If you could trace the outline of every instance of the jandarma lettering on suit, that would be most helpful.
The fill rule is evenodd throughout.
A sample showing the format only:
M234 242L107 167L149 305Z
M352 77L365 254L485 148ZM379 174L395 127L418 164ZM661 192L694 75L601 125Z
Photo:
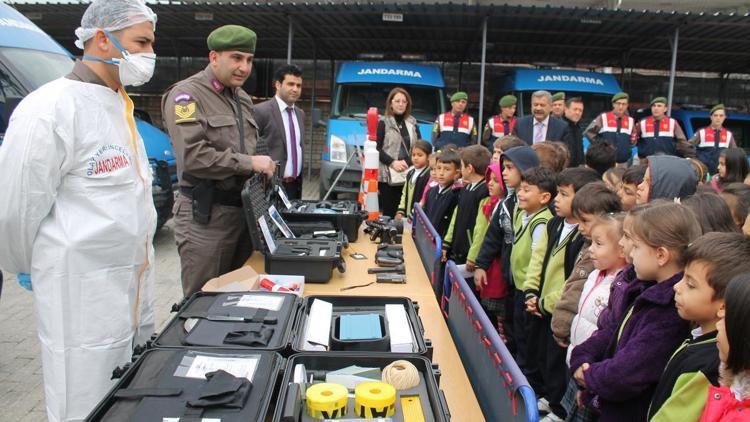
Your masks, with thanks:
M574 82L590 84L604 86L604 83L601 79L593 77L574 76L566 75L543 75L538 78L537 82Z
M356 74L361 75L389 75L404 76L416 78L422 78L420 71L415 71L399 69L375 68L366 68L361 70Z

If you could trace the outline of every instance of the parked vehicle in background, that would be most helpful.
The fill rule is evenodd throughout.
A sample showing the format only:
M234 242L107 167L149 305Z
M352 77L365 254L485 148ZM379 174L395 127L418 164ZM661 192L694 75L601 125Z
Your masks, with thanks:
M382 115L388 93L395 87L401 87L407 90L412 98L412 115L418 120L421 137L430 141L432 128L435 118L446 110L446 100L444 92L444 80L438 66L402 63L376 62L345 62L340 65L335 84L330 113L327 123L326 143L321 157L320 186L321 197L327 192L353 152L364 144L367 137L366 114L369 107L376 107ZM354 158L349 163L341 178L332 191L331 196L341 193L359 193L362 171L358 158Z

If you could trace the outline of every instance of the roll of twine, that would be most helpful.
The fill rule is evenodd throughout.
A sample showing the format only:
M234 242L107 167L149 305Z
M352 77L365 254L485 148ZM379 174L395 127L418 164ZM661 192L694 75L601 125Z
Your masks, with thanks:
M382 381L392 385L397 390L404 390L416 387L420 382L419 373L416 367L411 363L405 360L397 360L385 367L382 372Z

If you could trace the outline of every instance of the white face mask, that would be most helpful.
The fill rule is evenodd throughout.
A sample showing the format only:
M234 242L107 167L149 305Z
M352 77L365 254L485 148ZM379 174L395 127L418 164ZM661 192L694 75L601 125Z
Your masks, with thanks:
M105 30L106 35L121 52L123 57L106 60L88 56L82 56L82 59L102 62L118 66L120 82L124 86L139 86L148 82L152 77L155 69L156 57L156 53L129 53L109 32Z
M119 69L119 77L123 86L139 86L148 82L152 77L155 69L156 53L139 53L131 54L123 50L123 59L113 59Z

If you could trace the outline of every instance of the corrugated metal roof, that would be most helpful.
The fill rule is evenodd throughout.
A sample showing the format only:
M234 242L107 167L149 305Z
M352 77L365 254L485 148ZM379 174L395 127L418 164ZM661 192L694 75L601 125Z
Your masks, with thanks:
M205 56L205 39L209 32L220 25L231 23L248 26L259 34L257 57L286 58L288 19L293 19L295 27L293 57L309 59L313 56L313 39L318 48L318 58L343 60L359 58L361 54L383 55L386 59L398 59L402 53L420 55L430 61L479 61L481 52L481 28L484 17L488 19L487 62L542 63L553 65L587 67L605 66L668 69L670 61L670 38L676 28L680 28L678 71L746 72L750 64L750 52L745 45L750 38L750 17L746 14L716 14L587 8L542 7L506 5L468 4L324 2L161 2L150 5L159 16L156 50L159 55ZM73 32L87 4L38 4L14 4L21 11L70 50L75 52ZM384 22L382 13L402 13L403 22Z

